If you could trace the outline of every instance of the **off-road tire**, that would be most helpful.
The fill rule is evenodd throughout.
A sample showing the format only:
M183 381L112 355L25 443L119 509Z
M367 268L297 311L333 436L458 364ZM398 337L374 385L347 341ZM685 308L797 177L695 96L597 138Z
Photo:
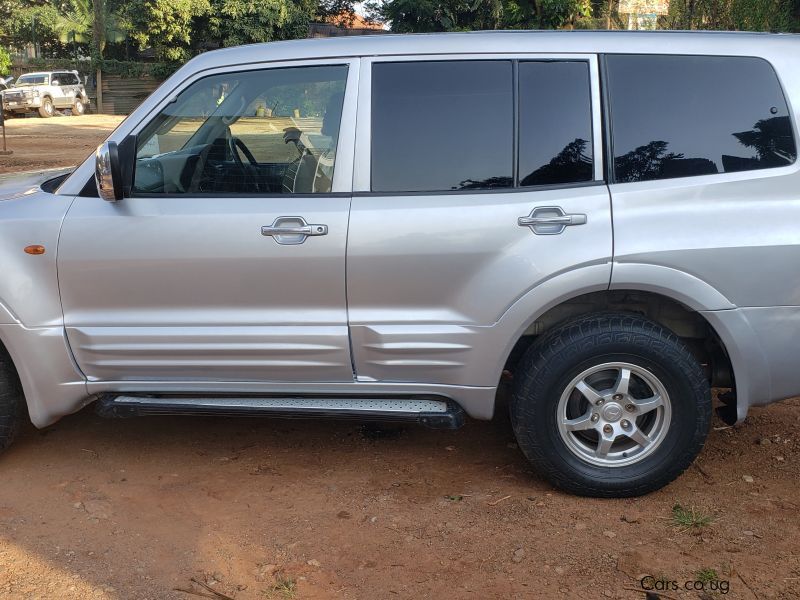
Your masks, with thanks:
M39 115L43 118L47 118L51 117L55 115L55 108L52 99L49 97L44 97L42 101L42 105L38 108Z
M8 353L0 345L0 452L4 450L13 442L22 420L22 413L24 402L23 392L15 369Z
M73 104L71 111L72 116L81 116L85 114L86 107L84 103L81 98L76 98Z
M511 421L520 449L538 472L556 487L578 495L598 497L628 497L642 495L666 486L688 468L702 448L709 429L712 411L710 389L702 368L688 348L675 334L649 319L634 314L620 313L600 313L571 320L546 333L529 348L514 371L514 391L510 405ZM659 379L669 394L671 406L671 418L663 441L653 452L634 464L610 467L591 464L575 454L567 445L559 432L556 407L561 396L575 377L586 369L613 361L627 362L645 369Z

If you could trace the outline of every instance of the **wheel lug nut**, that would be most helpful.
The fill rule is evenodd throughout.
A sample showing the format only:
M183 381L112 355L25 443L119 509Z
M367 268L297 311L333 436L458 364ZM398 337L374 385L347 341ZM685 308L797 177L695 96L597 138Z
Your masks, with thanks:
M602 399L598 399L596 402L596 406L600 406L604 404L604 400Z
M607 434L609 434L613 432L613 427L610 425L606 424L603 428L603 432Z
M630 422L626 420L622 420L621 423L622 428L628 430L631 426Z
M634 404L630 403L628 403L625 407L625 409L629 412L634 412L636 408Z
M613 396L613 400L615 401L619 401L623 398L622 394L614 394Z
M599 418L599 414L595 413L591 415L591 421L594 423L598 422L600 417Z

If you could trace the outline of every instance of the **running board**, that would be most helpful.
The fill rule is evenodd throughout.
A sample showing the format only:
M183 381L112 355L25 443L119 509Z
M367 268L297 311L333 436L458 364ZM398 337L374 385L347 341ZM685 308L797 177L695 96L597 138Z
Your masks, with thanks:
M464 424L465 414L462 408L450 400L412 397L363 398L345 397L208 397L131 395L105 395L96 401L96 411L100 416L117 418L152 415L256 416L280 418L329 418L416 422L427 427L437 429L457 429Z

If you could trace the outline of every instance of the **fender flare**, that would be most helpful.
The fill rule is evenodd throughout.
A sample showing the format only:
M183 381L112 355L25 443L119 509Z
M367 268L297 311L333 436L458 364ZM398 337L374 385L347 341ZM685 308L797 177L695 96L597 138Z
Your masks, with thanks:
M21 321L19 319L4 301L1 297L0 300L0 324L21 324Z
M507 358L520 337L536 320L553 307L588 293L607 290L629 290L655 293L680 303L700 314L719 337L731 361L737 392L737 421L743 421L750 405L763 403L769 400L771 385L766 356L756 335L743 312L718 290L706 282L688 273L664 266L639 263L612 263L606 263L573 270L557 275L526 292L502 315L493 328L492 344L495 360L492 373L493 382L499 381Z

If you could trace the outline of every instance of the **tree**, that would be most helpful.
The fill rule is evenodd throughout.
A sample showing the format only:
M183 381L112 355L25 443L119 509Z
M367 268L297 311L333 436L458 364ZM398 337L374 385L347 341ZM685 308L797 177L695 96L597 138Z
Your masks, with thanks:
M374 18L391 23L391 30L400 33L409 32L462 31L482 29L502 29L584 27L589 26L593 10L591 0L404 0L387 0L383 2L367 2L368 13Z
M124 14L132 26L131 35L141 49L152 47L157 59L169 61L186 60L190 55L190 46L193 36L193 20L207 15L211 9L210 0L134 0L125 4Z
M205 18L201 17L197 29L206 29L211 39L215 40L218 45L225 46L307 37L309 23L314 16L312 5L288 0L211 0L211 9Z
M43 0L19 0L8 5L4 4L0 13L0 22L3 28L3 43L13 47L20 47L28 44L32 44L45 55L62 56L66 54L66 49L59 39L58 26L60 14L55 5Z
M5 75L9 73L12 63L10 53L4 48L0 46L0 75Z
M671 0L670 11L664 22L665 27L677 29L734 30L757 31L790 31L793 26L793 11L798 8L798 0Z

